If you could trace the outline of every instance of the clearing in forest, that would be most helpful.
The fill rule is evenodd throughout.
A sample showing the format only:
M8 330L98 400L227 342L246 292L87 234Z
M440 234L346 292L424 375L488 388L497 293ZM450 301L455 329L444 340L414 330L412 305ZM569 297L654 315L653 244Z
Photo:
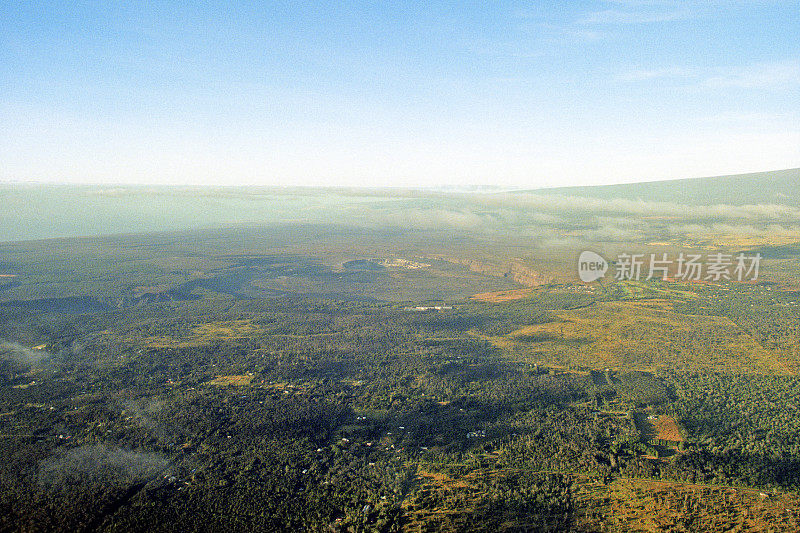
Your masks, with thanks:
M532 288L525 288L523 289L516 289L501 291L481 293L473 295L471 299L479 301L490 302L494 303L521 299L530 296L534 289Z
M514 359L532 363L570 367L624 371L638 370L652 372L665 369L684 371L704 369L713 371L744 372L767 374L791 374L791 361L787 364L785 353L763 347L749 334L726 317L691 315L675 312L671 301L662 299L602 302L589 307L557 312L551 322L526 326L506 335L491 337L487 339Z
M205 384L217 386L242 386L249 385L255 376L252 375L220 375Z
M634 420L641 433L644 440L651 441L655 439L677 443L683 442L685 440L675 419L669 416L661 415L655 415L647 413L634 413Z
M127 340L136 345L154 348L184 348L210 345L215 342L230 342L250 337L262 331L261 327L253 324L248 320L230 320L205 323L191 327L185 334L177 334L158 336L147 336L139 337L135 335L129 335Z

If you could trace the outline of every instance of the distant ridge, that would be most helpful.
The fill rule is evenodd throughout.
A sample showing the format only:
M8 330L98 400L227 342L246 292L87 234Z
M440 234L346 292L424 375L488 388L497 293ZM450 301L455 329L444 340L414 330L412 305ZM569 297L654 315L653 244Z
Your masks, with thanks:
M612 185L550 188L532 190L537 194L552 194L603 199L623 199L668 202L691 205L727 204L731 205L766 204L800 205L800 168L724 176L659 181Z
M638 217L659 208L656 203L669 204L667 211L673 215L706 213L704 209L684 209L683 206L771 204L800 208L800 169L792 169L728 176L590 187L570 187L521 191L505 191L482 188L450 191L418 189L399 189L236 187L193 187L94 185L0 184L0 242L131 233L142 233L281 224L338 224L377 228L404 227L429 231L440 227L479 230L490 227L509 230L516 223L523 224L532 211L559 211L562 216L605 212L603 204L621 198L614 210ZM762 210L773 214L771 219L781 223L784 211ZM525 194L532 197L519 202L515 196ZM638 207L629 204L640 200L647 203ZM570 197L559 203L554 195Z

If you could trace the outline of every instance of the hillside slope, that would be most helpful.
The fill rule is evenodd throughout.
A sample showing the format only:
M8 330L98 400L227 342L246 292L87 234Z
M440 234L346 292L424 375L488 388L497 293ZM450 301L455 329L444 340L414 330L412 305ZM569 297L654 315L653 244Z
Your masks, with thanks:
M602 186L578 187L563 187L530 191L539 194L553 194L604 199L616 198L649 201L660 201L691 205L727 204L732 205L767 204L800 205L800 168L725 176L658 181Z

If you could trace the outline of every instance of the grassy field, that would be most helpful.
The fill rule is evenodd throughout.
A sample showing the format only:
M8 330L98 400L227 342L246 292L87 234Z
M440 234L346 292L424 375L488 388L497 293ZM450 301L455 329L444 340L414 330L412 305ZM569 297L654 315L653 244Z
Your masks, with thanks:
M124 338L128 343L151 348L184 348L200 346L206 346L215 342L228 342L238 339L245 339L263 330L248 320L232 320L206 323L195 326L185 335L165 336L143 336L139 337L134 334L129 334Z
M561 486L569 492L572 504L569 509L538 510L531 520L507 520L500 523L499 531L532 530L540 531L647 532L671 531L676 532L703 531L713 532L748 531L796 531L800 524L800 496L793 493L766 494L752 489L633 478L620 478L606 482L587 476L544 471L526 473L534 479L556 478ZM404 526L405 532L444 531L467 527L479 529L487 527L481 521L482 511L492 506L490 495L492 485L511 481L523 473L514 469L480 470L459 475L427 470L420 466L415 479L421 487L413 499L408 499L402 504L410 519Z
M476 294L471 297L471 299L479 301L495 303L520 299L527 297L535 290L530 288L526 288L524 289L520 289L483 293Z
M642 434L643 440L648 441L655 439L674 442L684 442L685 440L675 419L669 416L661 415L654 415L646 413L635 413L634 417L637 426Z
M682 442L685 440L681 434L680 430L674 418L662 415L655 419L653 423L655 430L655 438L658 439L676 442Z
M538 364L595 369L608 368L619 371L639 370L652 372L669 368L682 371L699 369L774 374L794 374L794 362L786 360L786 354L763 347L749 334L726 317L689 315L675 312L671 301L663 299L600 302L588 307L558 312L552 322L523 327L507 335L488 337L489 341L513 359Z
M633 531L637 532L688 531L721 532L740 531L796 531L800 524L800 498L795 494L782 494L763 497L758 491L742 489L636 479L619 479L607 485L595 481L577 484L576 499L579 504L574 528L579 531Z
M245 386L250 384L254 377L253 375L227 375L223 376L218 376L214 379L208 382L207 384L217 386Z

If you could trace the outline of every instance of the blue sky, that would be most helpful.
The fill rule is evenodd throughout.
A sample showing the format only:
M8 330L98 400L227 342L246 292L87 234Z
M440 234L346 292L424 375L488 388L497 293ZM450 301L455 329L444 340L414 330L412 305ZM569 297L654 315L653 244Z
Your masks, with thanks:
M0 180L113 183L417 186L485 184L518 187L605 183L727 174L800 166L800 2L744 0L616 0L560 2L284 2L0 2Z

